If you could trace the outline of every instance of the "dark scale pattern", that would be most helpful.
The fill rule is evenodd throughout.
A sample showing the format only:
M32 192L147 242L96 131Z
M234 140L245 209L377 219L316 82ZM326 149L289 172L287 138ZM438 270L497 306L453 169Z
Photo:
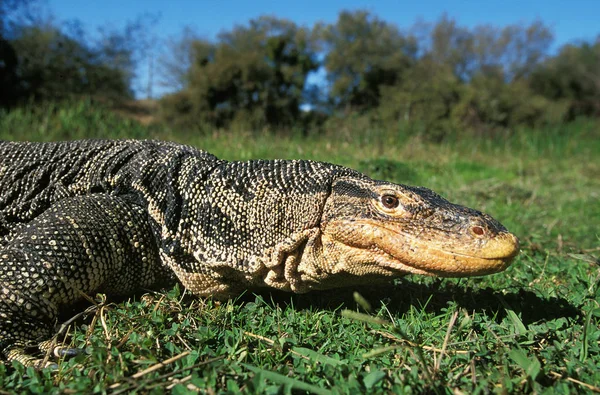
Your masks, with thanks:
M66 199L56 203L13 236L0 251L0 294L6 295L8 303L0 297L0 346L23 347L33 340L41 341L51 337L59 309L81 299L83 293L93 295L97 292L105 292L112 295L129 294L137 289L150 286L169 277L168 272L162 267L146 211L140 207L132 205L120 198L103 193ZM28 323L27 330L23 329L22 323ZM14 318L14 312L19 312L19 316Z
M297 292L377 281L407 273L455 276L477 275L504 270L517 250L517 239L488 215L449 203L429 190L372 180L352 170L326 163L298 160L227 162L193 148L172 143L152 141L106 141L88 140L58 143L24 143L0 142L0 357L34 366L40 361L23 350L35 344L44 350L56 329L58 314L84 297L98 292L127 295L141 288L154 288L178 280L195 294L225 297L251 287L270 287ZM381 203L383 195L396 204L386 206Z
M201 240L207 244L197 246L208 262L223 262L226 254L234 253L240 260L246 257L254 258L260 256L262 251L283 241L295 232L319 226L325 200L329 193L331 183L337 167L326 164L297 161L254 161L245 163L235 162L222 166L205 182L210 191L210 206L207 211L206 225L201 231Z

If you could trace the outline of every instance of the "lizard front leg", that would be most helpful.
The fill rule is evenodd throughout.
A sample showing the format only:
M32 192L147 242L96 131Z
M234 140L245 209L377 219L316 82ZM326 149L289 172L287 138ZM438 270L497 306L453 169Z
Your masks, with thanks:
M167 271L161 264L158 255L158 249L145 209L119 197L103 194L70 198L60 201L15 234L10 235L8 242L0 250L0 352L7 360L15 360L27 365L36 365L41 361L26 353L26 348L37 344L42 349L47 348L48 340L54 333L59 313L66 307L82 299L84 295L99 292L110 294L129 294L142 287L149 287L168 276Z

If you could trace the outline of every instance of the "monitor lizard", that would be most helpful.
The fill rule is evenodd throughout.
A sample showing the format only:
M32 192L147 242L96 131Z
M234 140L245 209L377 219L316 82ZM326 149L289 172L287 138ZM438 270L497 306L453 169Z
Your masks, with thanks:
M519 250L518 239L490 215L451 203L429 189L375 180L346 167L306 160L275 160L225 161L198 149L169 142L128 140L86 140L54 143L0 142L0 354L4 359L38 367L42 360L27 350L33 345L45 351L56 328L58 313L90 294L129 295L137 290L160 287L178 281L196 295L226 298L248 289L267 287L299 293L314 290L381 282L410 273L449 277L477 276L506 270Z

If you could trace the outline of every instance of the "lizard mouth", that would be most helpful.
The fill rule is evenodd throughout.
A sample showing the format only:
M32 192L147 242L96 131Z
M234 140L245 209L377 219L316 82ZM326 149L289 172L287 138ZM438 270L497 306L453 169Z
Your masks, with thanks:
M395 260L396 264L391 264L390 268L397 266L402 270L409 266L415 271L444 277L465 276L475 276L495 273L505 270L510 264L519 251L519 241L514 235L508 232L499 233L480 244L476 243L461 242L461 238L450 240L422 240L389 229L385 229L386 236L379 240L378 245Z
M425 231L421 232L416 236L367 221L355 221L351 224L340 221L333 226L338 229L336 233L336 238L351 248L363 250L359 255L365 255L365 250L370 250L372 255L372 261L381 267L400 273L410 273L432 275L444 277L459 277L476 276L500 272L509 267L512 261L519 251L519 241L512 233L502 232L484 239L474 239L467 236L455 235L449 236L442 233L429 234ZM351 225L353 237L344 237L340 240L340 229ZM357 234L361 235L360 239L356 238Z

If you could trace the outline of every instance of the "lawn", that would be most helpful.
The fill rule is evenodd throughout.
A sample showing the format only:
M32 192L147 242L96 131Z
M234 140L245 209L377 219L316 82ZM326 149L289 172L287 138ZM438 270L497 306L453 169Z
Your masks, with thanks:
M417 133L393 130L346 128L334 133L300 135L224 131L185 132L152 126L143 126L83 103L75 106L31 109L0 115L0 139L51 140L91 137L120 138L161 138L193 145L228 160L259 158L300 158L327 161L353 167L379 179L429 187L450 200L490 213L521 239L522 252L507 271L486 277L455 279L408 276L386 286L353 288L296 295L281 293L248 293L225 303L195 298L179 287L120 301L105 300L97 295L98 306L69 327L66 343L88 349L88 354L60 362L58 371L26 369L19 365L0 365L0 394L28 391L38 393L130 392L159 393L169 390L176 394L198 391L212 393L378 393L600 392L600 124L583 120L559 127L548 127L485 138L455 135L441 142L432 142Z

